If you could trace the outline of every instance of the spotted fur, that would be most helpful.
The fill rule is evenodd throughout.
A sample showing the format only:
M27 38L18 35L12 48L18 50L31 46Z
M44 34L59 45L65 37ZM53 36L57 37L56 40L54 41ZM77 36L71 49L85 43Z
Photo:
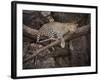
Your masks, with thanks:
M47 36L48 38L52 38L61 39L61 47L64 48L65 46L65 42L63 37L65 33L66 34L69 32L74 32L76 29L77 25L72 23L65 23L55 22L51 22L46 24L45 24L40 28L38 33L37 36L37 42L39 42L40 37L43 36Z

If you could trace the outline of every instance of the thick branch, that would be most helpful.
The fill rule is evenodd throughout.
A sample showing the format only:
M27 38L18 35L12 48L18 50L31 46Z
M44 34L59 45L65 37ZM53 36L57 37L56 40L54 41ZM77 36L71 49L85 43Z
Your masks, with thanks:
M23 32L24 36L29 37L27 38L34 39L35 38L38 32L38 30L33 29L25 25L23 25Z
M71 40L78 37L82 36L88 33L90 28L90 26L88 25L81 27L77 29L75 33L73 34L70 33L64 36L64 39L67 41ZM53 46L58 44L59 42L60 44L60 40L57 40L48 45L44 47L39 49L40 50L35 51L35 54L31 55L31 56L24 60L24 62L26 62L31 59L35 56L38 55L38 54L46 49L47 49Z

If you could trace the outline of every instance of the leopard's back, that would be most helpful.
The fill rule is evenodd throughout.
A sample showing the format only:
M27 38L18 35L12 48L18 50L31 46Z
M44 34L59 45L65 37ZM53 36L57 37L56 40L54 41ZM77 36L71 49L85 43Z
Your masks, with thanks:
M53 27L47 24L44 25L40 28L38 33L37 36L37 40L38 42L41 36L45 36L49 38L54 37L55 37L56 33L53 29Z

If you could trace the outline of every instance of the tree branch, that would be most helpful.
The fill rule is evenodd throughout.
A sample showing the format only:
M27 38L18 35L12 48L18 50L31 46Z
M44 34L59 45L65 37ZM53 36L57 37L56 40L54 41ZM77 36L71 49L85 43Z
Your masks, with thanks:
M64 36L64 39L67 41L71 40L78 37L85 35L89 32L90 28L90 25L85 25L87 26L83 26L77 29L75 33L71 34L73 33L70 33ZM43 47L44 48L41 48L36 51L34 51L32 55L24 60L24 62L26 62L36 56L41 52L44 51L44 50L49 48L60 43L62 41L59 40L57 40L48 45ZM34 55L34 53L35 53L35 54Z
M24 36L28 37L28 38L32 39L36 38L36 36L38 32L38 30L33 29L25 25L23 25L23 32Z

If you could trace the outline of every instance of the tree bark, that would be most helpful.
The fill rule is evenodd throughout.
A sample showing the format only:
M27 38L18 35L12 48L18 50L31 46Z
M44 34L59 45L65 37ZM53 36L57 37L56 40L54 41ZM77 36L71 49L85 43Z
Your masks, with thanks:
M25 25L23 25L23 34L26 38L27 37L32 40L36 38L38 31L38 30L33 29Z

